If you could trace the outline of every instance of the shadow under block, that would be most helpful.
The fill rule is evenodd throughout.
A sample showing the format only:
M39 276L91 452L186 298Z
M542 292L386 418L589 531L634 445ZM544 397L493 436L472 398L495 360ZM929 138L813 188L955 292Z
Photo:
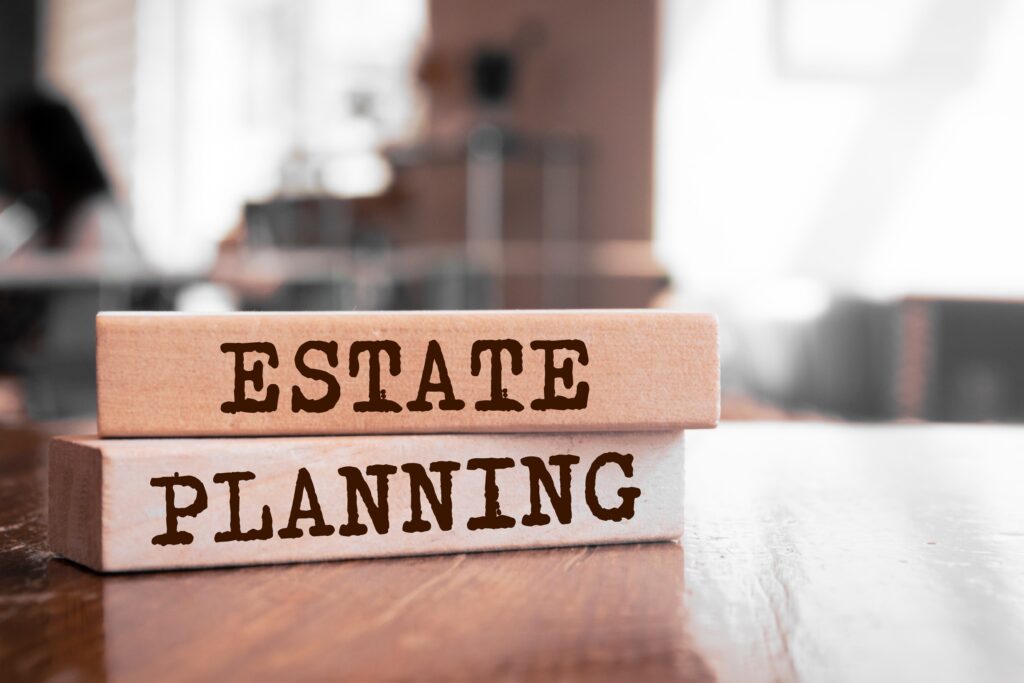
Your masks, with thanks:
M108 313L97 317L98 421L100 436L179 436L664 430L715 427L719 413L719 364L716 320L711 316L660 311L576 311L393 313L275 313L211 315Z
M149 570L667 540L678 539L683 531L683 432L657 432L557 434L361 436L287 438L135 439L61 438L51 441L49 468L49 532L52 551L98 571Z

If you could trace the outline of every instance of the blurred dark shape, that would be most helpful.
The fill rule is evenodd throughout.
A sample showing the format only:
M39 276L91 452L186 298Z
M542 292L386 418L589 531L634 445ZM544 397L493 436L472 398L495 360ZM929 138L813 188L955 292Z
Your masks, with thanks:
M505 50L490 48L481 48L472 60L472 74L473 92L478 101L486 105L499 105L507 101L513 91L516 69L516 65L512 54Z
M1024 359L1019 351L1024 345L1024 301L914 297L883 303L847 296L834 298L827 311L814 319L791 324L784 321L757 324L742 332L739 363L723 370L723 382L748 397L789 412L811 412L854 420L918 420L934 422L1024 422Z
M471 85L473 95L477 102L486 106L497 106L507 103L514 93L521 64L545 45L547 35L543 22L537 17L531 16L522 20L505 45L483 45L477 48L473 55L470 63Z
M969 422L980 421L1024 422L1024 326L1024 301L981 299L932 298L914 297L900 304L901 371L899 377L899 417L939 421Z
M0 373L5 373L17 369L17 363L10 357L9 350L38 332L39 323L44 318L48 297L46 293L38 291L2 291L0 295Z
M3 0L0 4L0 100L4 99L8 93L31 85L35 78L40 42L37 0Z
M109 185L83 129L71 108L55 97L34 89L24 89L8 97L0 106L0 195L6 195L31 211L35 219L35 230L31 246L42 249L62 249L68 246L71 217L84 202L96 195L109 192ZM0 309L4 314L0 329L0 342L6 347L38 333L37 327L46 316L49 298L36 291L16 291L0 294ZM7 360L0 354L0 364Z
M729 351L723 355L722 380L724 395L734 394L790 414L816 414L854 420L884 419L894 417L894 353L897 347L895 311L890 306L853 297L832 294L819 313L795 315L784 310L763 312L768 303L759 297L723 319L723 343ZM786 296L786 292L766 286L776 300Z
M28 413L37 418L91 414L95 409L95 315L99 310L153 305L155 289L134 288L130 282L107 282L142 264L134 241L111 191L111 186L85 130L72 106L56 95L36 89L18 91L0 104L0 191L24 216L24 239L9 252L8 268L15 274L5 278L0 297L0 370L21 376Z
M346 247L351 245L353 226L353 202L327 195L322 196L278 197L268 201L247 203L244 209L245 239L248 246L285 248L308 247Z
M27 90L10 97L0 108L0 192L18 200L34 212L37 222L37 233L34 240L38 247L48 249L68 248L71 237L69 231L74 213L84 202L97 195L109 193L110 186L84 130L70 106L54 96L35 90Z

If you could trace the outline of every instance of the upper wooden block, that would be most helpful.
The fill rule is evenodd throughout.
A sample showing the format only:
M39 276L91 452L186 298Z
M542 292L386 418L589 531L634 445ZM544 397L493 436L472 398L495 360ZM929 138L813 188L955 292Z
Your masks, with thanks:
M214 315L106 313L97 317L98 424L101 437L468 432L660 430L716 426L719 413L719 365L716 321L712 316L661 311L546 311L540 312L352 313L246 313Z

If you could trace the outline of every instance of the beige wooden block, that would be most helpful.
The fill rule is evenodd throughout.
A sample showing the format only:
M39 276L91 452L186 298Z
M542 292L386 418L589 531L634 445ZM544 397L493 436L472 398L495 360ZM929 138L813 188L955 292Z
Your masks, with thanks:
M98 415L101 436L191 436L392 433L666 430L715 426L719 412L719 369L716 320L711 316L660 311L548 311L540 312L360 313L285 313L209 315L108 313L97 317Z
M683 432L656 432L298 437L182 439L104 439L81 437L55 439L51 444L49 471L50 544L56 553L100 571L149 570L663 540L679 538L683 527Z

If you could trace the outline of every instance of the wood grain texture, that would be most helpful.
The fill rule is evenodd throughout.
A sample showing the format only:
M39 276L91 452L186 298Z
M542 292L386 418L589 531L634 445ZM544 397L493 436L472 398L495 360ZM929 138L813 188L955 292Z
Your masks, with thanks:
M50 544L52 548L59 548L64 555L75 558L85 566L98 567L103 566L103 508L102 453L100 449L84 444L78 444L72 449L63 449L53 458L48 472L49 476L48 498Z
M719 371L716 321L709 316L658 311L552 311L536 312L366 313L285 313L213 315L149 314L101 314L97 319L98 409L100 436L182 436L394 433L666 430L715 426L719 412ZM400 370L393 376L388 355L381 353L379 389L397 412L356 411L355 404L372 398L368 351L354 353L353 342L391 340L399 345ZM244 382L245 400L265 401L272 390L278 394L273 412L236 411L236 359L246 373L259 361L262 377ZM514 375L510 351L501 351L501 384L494 390L491 351L473 349L475 341L512 340L522 346L522 372ZM420 397L422 382L442 382L435 358L428 362L431 340L436 342L450 379L453 399L464 407L443 410L444 392L433 390ZM573 398L587 385L586 407L546 408L546 382L556 397ZM586 364L578 351L552 350L531 347L531 342L576 339L586 345ZM266 353L222 350L222 344L271 342L277 357L275 368ZM522 406L517 410L486 409L477 405L502 393ZM294 402L296 391L306 400L328 400L314 411ZM304 365L327 376L300 371L295 362L301 349ZM302 348L310 341L338 344L336 348ZM567 364L572 366L571 378L550 375ZM337 383L337 394L329 398L331 378ZM478 356L477 374L472 372L472 356Z
M327 680L392 681L711 681L750 683L784 681L926 681L930 683L1020 680L1024 665L1024 458L1024 426L892 426L726 423L718 430L687 433L685 519L683 542L429 556L189 571L101 575L56 558L47 549L46 447L23 435L0 430L0 676L6 681Z
M101 572L254 564L677 539L682 534L683 436L681 432L537 434L441 435L177 439L55 439L50 452L50 536L53 551ZM450 481L450 501L445 508L444 480ZM365 481L366 493L348 485L353 481ZM434 463L444 463L448 472L434 471ZM427 485L414 485L415 470Z

